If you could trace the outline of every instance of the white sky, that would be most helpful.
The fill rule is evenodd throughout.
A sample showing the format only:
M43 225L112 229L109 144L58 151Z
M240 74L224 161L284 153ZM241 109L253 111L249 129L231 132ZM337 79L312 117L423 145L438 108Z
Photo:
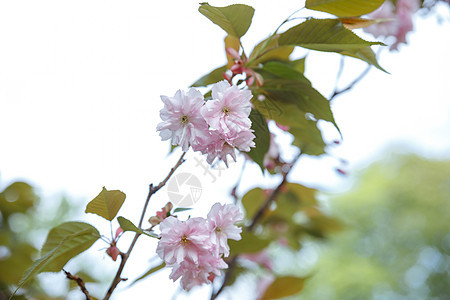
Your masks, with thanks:
M165 176L178 157L167 157L168 143L161 141L155 129L162 106L159 95L173 95L177 89L185 89L197 78L225 62L222 40L226 36L219 28L197 12L198 1L1 1L0 7L0 188L15 180L25 180L38 187L43 197L53 197L63 192L84 203L96 196L103 186L124 191L127 195L127 202L119 213L136 222L150 182L157 183ZM409 46L400 46L400 53L381 52L380 64L389 71L389 75L375 69L350 92L333 101L333 111L344 138L343 144L332 151L335 156L349 160L349 170L366 165L392 144L405 144L411 149L429 157L449 157L450 149L450 23L437 24L435 18L415 19L417 32L408 35ZM274 29L293 11L301 6L302 1L259 1L239 1L254 6L256 10L253 24L243 42L247 52ZM334 168L340 164L335 157L320 160L302 159L290 180L324 188L332 193L350 185L350 179L336 175ZM197 166L191 152L188 161L179 170L196 174L203 181L203 195L193 214L205 215L215 201L227 202L227 194L238 176L242 159L225 171L215 183ZM308 52L307 74L316 88L328 96L333 89L339 61L339 55ZM120 298L145 299L152 291L159 291L160 299L171 298L162 291L179 286L164 280L150 279L120 294ZM144 262L154 254L154 244L142 240L128 264L137 266L124 275L132 278L149 268ZM240 193L252 186L277 182L277 178L264 178L256 166L249 163ZM350 81L365 68L364 64L352 59L347 59L342 83ZM166 190L162 190L152 200L151 209L159 208L167 202ZM106 267L106 272L115 272L115 266L100 252L96 251L98 257ZM108 232L107 224L94 216L86 216L86 220ZM338 137L336 132L324 123L326 137L332 139ZM211 1L212 5L223 6L237 1ZM163 272L154 278L166 278L169 272ZM448 17L448 9L442 8L439 13ZM299 57L308 51L297 51ZM94 247L104 247L98 243Z

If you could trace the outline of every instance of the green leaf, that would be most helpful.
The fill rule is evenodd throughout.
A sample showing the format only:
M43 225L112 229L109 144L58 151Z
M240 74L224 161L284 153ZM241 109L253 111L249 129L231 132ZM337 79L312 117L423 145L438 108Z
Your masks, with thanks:
M90 248L94 242L100 238L100 235L96 228L89 224L80 222L66 222L52 229L49 233L46 241L41 250L41 258L37 259L29 269L25 273L20 281L16 290L13 294L27 282L36 275L42 272L56 272L61 270L70 259Z
M257 109L265 113L267 118L272 119L282 125L289 126L289 132L294 135L294 140L293 144L301 149L303 153L313 155L320 155L325 153L324 148L326 145L319 129L317 128L316 121L306 119L305 112L299 109L297 105L281 101L275 101L267 98L263 101L255 100L252 102Z
M344 55L363 60L369 64L374 66L380 70L384 72L389 74L389 72L388 72L378 64L375 53L373 51L370 47L366 47L356 51L351 52L349 51L344 51L339 53L343 55Z
M258 90L268 98L278 103L281 102L287 102L296 105L299 109L305 113L312 113L316 119L321 119L332 122L337 127L330 106L330 102L316 90L311 85L309 82L285 79L269 79L264 81L264 85ZM298 115L299 119L302 116Z
M267 247L272 240L260 238L252 232L244 231L242 233L242 239L238 241L232 240L229 241L230 253L234 255L246 253L255 253L260 251Z
M309 9L316 10L329 13L341 17L346 17L359 16L364 15L373 11L383 4L382 3L386 0L306 0L305 7Z
M242 197L241 201L244 208L246 212L246 219L249 220L253 219L255 215L260 208L264 203L266 200L267 196L266 196L261 188L256 188L249 191Z
M278 41L280 45L294 45L313 50L340 53L345 52L355 54L355 57L359 58L355 53L372 45L385 45L380 42L369 42L362 39L356 35L350 30L346 29L340 21L336 19L311 19L293 27L281 34Z
M198 87L207 86L211 84L213 84L220 81L224 79L223 74L223 73L227 71L228 68L226 64L224 66L217 68L199 79L190 86L194 87Z
M291 53L292 53L295 47L293 46L280 46L278 42L279 35L275 35L277 36L272 36L264 40L254 47L252 52L249 57L249 60L247 66L252 66L269 61L275 60L276 61L288 61Z
M180 212L190 210L193 208L186 208L178 207L180 208L176 208L174 211L174 213Z
M230 35L234 36L238 38L242 37L247 31L250 26L254 12L254 9L250 6L245 5L241 4L235 4L225 7L216 7L212 6L207 3L201 3L199 8L199 12L201 13L213 22L224 30Z
M307 82L309 83L309 81L303 74L303 73L296 69L296 67L301 70L302 67L299 61L298 65L293 62L284 62L270 61L265 63L262 69L267 72L271 73L275 75L279 78L295 80ZM304 70L304 63L303 68Z
M88 213L93 213L98 215L110 221L114 219L125 200L126 196L124 193L118 190L112 190L108 191L104 186L99 195L94 198L93 200L88 203L85 212Z
M26 183L22 182L14 182L3 190L0 194L0 208L1 214L4 219L8 219L10 215L18 212L20 213L24 213L30 208L34 206L38 202L38 198L34 192L32 187Z
M134 284L139 281L158 271L162 269L166 266L164 262L163 262L157 266L153 267L144 274L135 280L132 284Z
M264 300L277 299L286 297L294 295L298 293L303 289L305 278L296 277L292 276L285 276L283 277L279 277L275 279L265 292L262 298Z
M131 221L121 216L120 215L117 219L120 225L124 232L129 231L135 232L137 233L146 235L151 237L155 238L159 237L157 235L152 233L148 233L134 225Z
M261 113L255 109L252 109L249 117L252 122L252 126L251 127L254 131L256 137L254 140L255 144L255 148L251 148L251 150L247 153L249 157L259 165L262 171L264 171L264 167L263 160L264 162L264 157L268 150L270 145L270 133L267 125L267 121Z
M310 155L321 155L325 153L325 149L326 145L323 139L321 132L317 126L317 122L311 121L307 121L306 126L302 128L298 128L294 127L289 129L289 132L294 136L294 140L292 144L300 148L302 153Z
M101 236L96 228L89 224L81 222L66 222L54 228L50 231L44 244L41 250L41 255L44 255L56 248L59 248L46 265L43 271L55 272L60 271L71 258L81 253L91 247L94 242Z
M51 258L59 248L60 247L57 247L52 250L42 257L35 261L34 261L33 265L29 268L27 270L18 284L16 289L10 297L9 299L12 299L13 297L20 288L31 279L36 275L40 273L45 266L51 259Z

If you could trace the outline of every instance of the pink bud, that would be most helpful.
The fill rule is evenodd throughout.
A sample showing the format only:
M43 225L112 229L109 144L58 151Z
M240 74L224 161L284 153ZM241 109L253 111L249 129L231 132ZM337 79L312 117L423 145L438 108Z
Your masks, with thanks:
M114 260L112 261L116 261L118 256L120 253L119 249L115 246L110 246L106 251L106 253Z
M224 79L226 80L231 84L232 77L227 73L225 72L222 74Z
M160 224L161 220L160 218L156 216L152 216L151 218L150 216L149 222L152 226L156 226L156 225Z
M123 229L120 227L118 227L115 234L115 239L116 241L118 237L122 232L123 234Z
M230 47L226 48L226 50L227 54L236 59L240 59L240 56L237 50L233 48Z

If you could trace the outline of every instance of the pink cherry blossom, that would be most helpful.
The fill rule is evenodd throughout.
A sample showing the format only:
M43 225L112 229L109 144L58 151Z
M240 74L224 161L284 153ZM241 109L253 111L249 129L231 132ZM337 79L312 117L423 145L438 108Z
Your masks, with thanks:
M201 113L206 121L209 125L211 130L216 130L223 134L233 134L251 127L251 120L248 118L251 111L251 106L250 99L252 98L252 94L250 90L240 90L236 85L230 85L227 81L223 80L213 85L212 90L212 100L206 102L206 103L201 109Z
M207 134L208 127L200 112L200 110L204 104L203 96L198 90L191 88L186 92L179 90L175 93L174 97L160 96L164 104L164 108L160 112L160 116L163 121L157 125L157 131L160 131L160 135L163 141L164 140L172 139L172 144L181 146L183 151L187 151L190 145L194 148L199 144L199 138Z
M223 254L229 255L229 248L227 244L227 239L231 239L240 240L241 229L233 224L244 219L238 207L233 204L223 205L216 203L212 208L208 215L208 219L200 218L191 218L186 221L181 221L171 215L165 219L160 224L161 237L156 250L161 259L165 262L167 267L172 268L170 278L175 281L181 277L181 284L184 290L188 290L195 286L207 283L211 283L215 276L219 276L222 270L228 267L222 257Z
M217 252L223 254L226 258L229 254L229 247L227 241L228 239L239 240L241 239L241 235L242 229L234 224L243 220L243 216L240 212L238 207L232 204L222 205L219 203L215 203L212 207L210 211L207 216L208 222L208 226L210 230L211 234L211 240L212 244L216 246Z
M174 217L170 216L160 223L161 237L156 250L157 254L168 264L180 264L183 260L190 259L193 263L198 263L200 255L207 253L210 245L210 234L207 227L206 220L202 218L191 218L185 222L181 221Z
M406 43L406 34L411 31L412 31L413 27L412 15L419 9L420 5L419 0L398 0L395 7L391 1L387 1L378 9L367 16L376 19L388 19L388 21L374 24L363 29L376 37L382 36L387 37L395 37L395 42L390 46L390 50L397 50L399 43Z
M236 161L236 155L233 146L228 143L227 142L224 135L220 135L218 131L210 131L209 136L203 139L201 145L196 149L203 154L207 154L207 161L211 166L217 158L225 163L228 168L228 164L227 155L231 155L234 161Z
M188 259L184 261L179 264L171 265L173 268L172 272L169 278L175 281L181 277L181 284L182 288L189 291L192 287L201 285L205 283L207 284L211 283L212 274L217 276L221 275L221 270L228 268L228 266L223 259L217 256L208 253L207 255L203 255L199 257L199 263L194 263Z

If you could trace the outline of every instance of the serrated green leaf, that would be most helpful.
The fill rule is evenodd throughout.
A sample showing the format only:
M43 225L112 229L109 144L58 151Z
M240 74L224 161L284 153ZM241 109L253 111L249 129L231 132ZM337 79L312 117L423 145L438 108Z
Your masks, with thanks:
M156 238L159 237L155 234L146 232L135 225L129 220L121 216L120 215L117 219L121 228L122 228L124 232L129 231L135 232L137 233L146 235L150 237Z
M251 148L251 149L247 154L250 158L259 165L262 171L264 171L264 167L263 160L264 162L264 157L268 150L270 145L270 133L267 125L267 121L261 113L255 109L252 109L249 117L252 122L251 130L252 128L256 137L254 140L255 144L255 148Z
M335 15L339 17L346 17L359 16L367 14L373 11L383 4L384 0L306 0L305 7L309 9L316 10L329 13Z
M289 132L294 136L294 140L292 144L300 148L302 153L310 155L314 155L317 156L326 153L325 150L326 144L323 140L322 134L320 130L319 130L317 126L317 122L311 121L307 121L306 126L302 128L296 128L294 127L289 129Z
M305 82L310 82L303 74L303 73L298 71L295 67L300 68L302 67L297 61L298 65L295 65L294 62L285 62L269 61L263 65L262 70L271 73L275 75L279 78L302 81ZM303 66L304 69L304 64Z
M262 206L266 200L266 196L261 188L256 188L249 191L242 197L241 202L245 210L245 216L247 220L252 220L257 212Z
M384 72L389 74L389 72L388 72L378 64L375 53L373 51L370 47L366 47L356 51L351 52L347 51L340 52L340 54L344 55L363 60L369 64L374 66L380 70Z
M50 262L48 262L43 271L55 272L60 271L71 258L81 253L91 247L94 242L101 236L96 228L89 224L81 222L67 222L51 229L41 250L41 255L43 255L55 248L59 247L59 249L53 256Z
M223 73L227 71L228 68L226 64L224 66L216 68L216 69L205 75L199 79L190 86L195 87L201 87L216 83L222 80L224 80Z
M334 52L342 54L342 52L353 53L355 57L359 58L355 53L373 45L385 45L380 42L369 42L362 39L355 34L350 30L346 29L340 21L336 19L311 19L291 28L280 35L278 41L280 45L294 45L313 50L329 52Z
M296 277L292 276L285 276L283 277L279 277L275 279L265 292L262 298L264 300L277 299L286 297L294 295L298 293L303 289L305 278Z
M252 102L258 110L265 112L267 118L272 119L279 124L289 127L289 133L293 134L294 138L293 144L301 149L303 153L313 155L320 155L325 153L324 149L326 145L319 129L317 128L316 121L306 119L305 112L299 109L297 105L280 101L277 102L269 99L262 101L255 100Z
M36 275L42 272L43 267L47 264L53 255L58 249L60 247L57 247L52 250L42 257L38 259L34 262L30 268L28 268L22 278L18 284L16 289L9 299L12 299L18 290L32 278Z
M264 85L259 89L264 95L277 103L282 102L292 103L305 113L312 113L316 119L322 119L333 123L337 127L331 110L329 101L316 90L312 87L310 83L304 81L285 79L268 79L270 80L265 80Z
M230 35L240 38L246 33L251 24L254 10L251 6L240 4L234 4L229 6L223 7L216 7L212 6L207 3L201 3L199 8L199 12L201 13L213 22L224 30Z
M230 254L234 255L246 253L255 253L260 251L267 247L270 244L271 240L259 237L253 233L248 231L243 231L241 235L242 239L238 241L233 240L229 240Z
M141 276L135 280L132 284L134 284L139 281L158 271L162 269L166 266L164 262L162 262L162 263L154 267L153 267Z
M288 61L291 53L292 53L295 47L293 46L280 46L278 42L279 35L275 35L268 38L264 40L254 47L252 52L249 57L249 60L247 66L256 66L261 63L269 61Z
M112 221L115 217L120 209L125 200L126 196L124 193L118 190L107 190L104 186L99 195L94 198L93 200L88 203L85 212L88 213L93 213L99 215L107 220Z
M52 229L49 233L46 241L41 250L41 258L37 259L29 269L25 273L20 281L16 290L13 294L27 282L36 275L42 272L56 272L61 270L70 259L90 248L100 237L100 235L96 228L89 224L80 222L66 222Z
M174 211L174 213L180 212L190 210L193 208L188 208L178 207L180 208L176 208Z

